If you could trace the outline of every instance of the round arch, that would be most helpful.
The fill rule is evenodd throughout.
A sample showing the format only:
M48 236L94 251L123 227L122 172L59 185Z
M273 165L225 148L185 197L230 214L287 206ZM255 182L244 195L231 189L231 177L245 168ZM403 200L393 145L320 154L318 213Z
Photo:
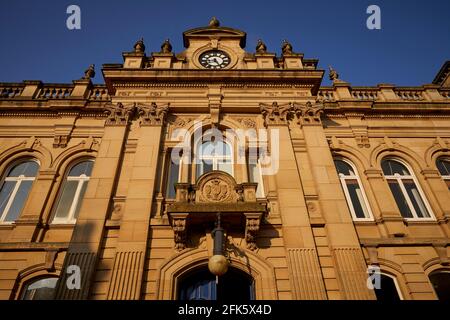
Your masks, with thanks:
M159 268L157 284L157 298L163 300L173 300L177 298L177 293L179 290L179 282L185 275L199 268L207 266L209 258L208 249L194 249L186 250L178 254L167 259L165 263ZM254 280L255 300L275 300L278 298L277 294L274 268L266 261L246 249L242 249L244 254L241 257L231 256L231 266L251 276Z

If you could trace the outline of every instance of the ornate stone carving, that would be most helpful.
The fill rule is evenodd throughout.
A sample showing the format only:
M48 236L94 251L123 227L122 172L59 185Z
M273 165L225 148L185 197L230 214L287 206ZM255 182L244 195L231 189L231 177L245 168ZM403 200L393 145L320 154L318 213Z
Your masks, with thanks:
M89 66L87 70L85 70L85 74L82 79L87 79L87 80L92 78L95 77L95 65L93 64Z
M212 171L202 176L199 180L196 187L196 202L219 203L229 202L233 203L238 201L239 197L237 190L237 186L233 178L227 174L223 172L217 171Z
M188 212L184 214L175 214L171 216L172 220L172 227L174 232L174 236L175 248L178 251L184 250L186 247L186 229Z
M106 121L106 125L116 126L120 126L127 125L135 113L136 106L134 104L130 106L124 106L121 102L116 105L109 104L105 106L106 110L105 112L108 116Z
M306 104L302 104L294 103L293 105L294 111L298 119L298 123L302 125L321 125L321 121L320 117L323 112L323 105L319 104L312 104L309 100Z
M264 42L260 39L259 39L256 46L256 53L259 54L265 54L267 51L267 47Z
M220 26L220 22L219 21L216 17L212 17L210 21L209 22L209 27L214 28L216 28Z
M136 42L134 46L134 52L137 53L143 53L145 52L145 48L146 48L144 43L144 39L142 38Z
M291 44L286 40L284 40L282 44L282 52L283 56L286 55L292 55L293 53L293 48Z
M278 125L287 124L292 115L294 110L293 106L289 103L280 105L279 106L277 102L273 102L272 105L261 103L260 108L262 114L264 118L264 122L266 126L271 125Z
M154 102L149 105L145 105L139 104L137 107L138 113L141 119L140 123L142 127L143 126L148 126L163 125L165 117L169 109L169 104L161 106L159 106Z
M237 118L239 119L235 119L240 123L245 127L248 128L256 128L256 122L253 120L249 118Z
M172 53L172 46L169 40L170 39L166 39L161 46L161 50L160 53L169 54L167 53Z
M338 80L339 79L339 75L336 70L334 70L330 65L329 68L329 79L332 81Z
M245 239L247 244L247 248L251 250L255 250L257 249L256 240L257 233L259 232L260 227L261 215L259 214L246 214L246 222L245 235Z

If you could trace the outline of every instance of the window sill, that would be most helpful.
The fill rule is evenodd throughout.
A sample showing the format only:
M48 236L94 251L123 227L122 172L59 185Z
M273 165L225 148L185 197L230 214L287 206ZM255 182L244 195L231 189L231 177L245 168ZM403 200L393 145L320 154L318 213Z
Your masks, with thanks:
M438 223L438 221L436 219L432 218L416 219L418 218L412 219L408 219L404 218L403 220L406 225L424 225L422 224L437 225Z
M49 225L49 229L70 229L74 227L75 227L76 222L54 222Z
M0 222L0 230L11 230L15 228L16 226L17 225L13 222Z

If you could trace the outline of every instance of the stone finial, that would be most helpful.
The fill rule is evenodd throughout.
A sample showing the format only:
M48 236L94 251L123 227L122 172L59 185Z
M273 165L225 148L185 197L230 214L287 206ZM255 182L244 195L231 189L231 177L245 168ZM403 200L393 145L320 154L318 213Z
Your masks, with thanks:
M219 21L216 17L212 17L210 21L209 22L209 27L216 28L220 26L220 22Z
M161 50L160 53L171 53L172 51L172 46L169 40L170 39L166 39L161 46Z
M145 51L144 39L142 38L136 42L134 46L134 52L137 53L144 53Z
M263 54L267 52L267 47L264 42L260 39L259 39L256 46L256 53L261 54Z
M93 64L91 64L87 70L85 70L84 74L83 79L90 79L94 77L95 77L95 65Z
M329 68L329 78L332 82L333 81L339 80L339 75L330 65Z
M284 55L288 55L293 54L293 48L291 44L286 40L283 40L282 45L282 54Z

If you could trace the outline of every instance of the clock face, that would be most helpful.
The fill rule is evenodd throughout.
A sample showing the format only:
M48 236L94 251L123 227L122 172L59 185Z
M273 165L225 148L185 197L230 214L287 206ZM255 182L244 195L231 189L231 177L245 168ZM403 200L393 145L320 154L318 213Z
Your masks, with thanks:
M219 50L212 50L203 53L200 55L199 60L200 64L204 67L210 69L222 69L229 65L230 63L230 58L227 53L224 52Z

